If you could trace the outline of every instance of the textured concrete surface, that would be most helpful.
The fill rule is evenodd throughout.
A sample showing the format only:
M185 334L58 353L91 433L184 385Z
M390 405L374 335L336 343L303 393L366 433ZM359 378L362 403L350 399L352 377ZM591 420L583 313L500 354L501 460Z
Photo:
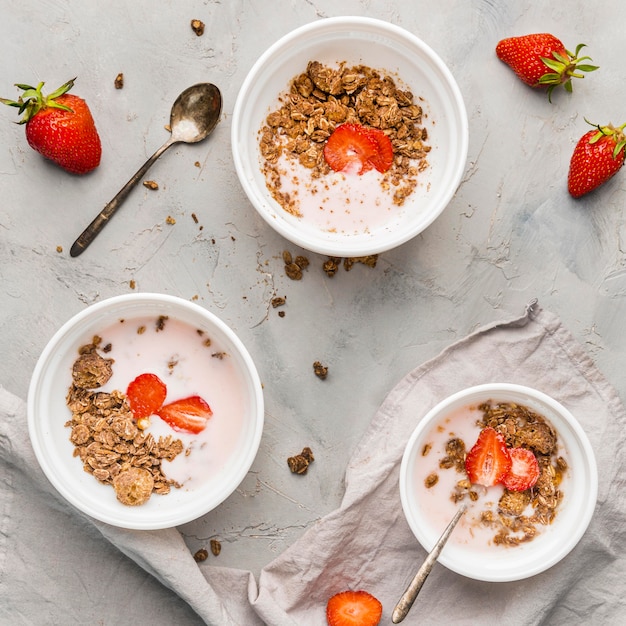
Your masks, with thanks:
M97 9L93 3L65 0L0 2L0 96L17 97L16 82L45 82L50 89L77 75L75 91L89 102L103 141L103 160L97 171L83 178L67 175L28 148L14 108L0 110L0 385L25 398L31 373L42 348L60 325L84 307L107 297L133 291L158 291L193 300L217 314L237 332L255 359L266 390L266 427L258 457L239 490L216 511L182 528L192 551L216 537L223 541L219 565L258 571L320 517L338 507L343 491L342 477L350 455L385 395L403 375L479 325L520 313L532 298L562 318L620 393L625 398L626 228L622 210L626 189L626 174L621 172L601 190L577 202L567 196L566 181L569 159L577 139L588 130L584 117L598 123L625 123L624 39L622 29L626 6L621 0L608 0L582 18L584 3L507 2L454 0L386 1L275 0L268 20L268 3L258 0L161 2L111 0ZM456 196L440 218L419 237L381 256L375 270L359 265L330 279L320 270L325 257L299 250L275 233L256 215L238 183L230 150L230 120L237 92L250 66L267 47L291 29L311 21L344 13L383 18L414 32L438 52L454 73L465 99L470 121L470 147L466 172ZM148 175L160 184L157 192L139 186L96 242L78 259L69 258L69 247L88 222L165 139L171 103L183 88L200 81L215 82L224 92L224 112L216 132L205 144L172 148ZM494 56L495 43L505 36L552 30L571 49L583 41L600 70L575 83L574 94L556 93L551 104L545 95L524 85ZM281 256L283 249L306 254L312 263L299 283L285 277ZM290 475L285 460L308 444L317 457L306 478ZM275 294L288 298L282 319L269 303ZM325 382L312 375L316 359L330 367ZM189 27L193 17L205 21L205 34L198 38ZM113 79L123 71L125 88L116 91Z

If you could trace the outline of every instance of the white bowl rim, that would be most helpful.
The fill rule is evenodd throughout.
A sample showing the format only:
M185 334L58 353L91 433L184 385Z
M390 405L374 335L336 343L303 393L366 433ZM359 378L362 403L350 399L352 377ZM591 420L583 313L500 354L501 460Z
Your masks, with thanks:
M147 292L142 292L109 297L89 305L74 315L61 325L49 340L39 357L32 374L27 397L27 419L29 435L36 458L45 476L62 497L77 509L100 521L111 525L134 530L154 530L176 526L189 522L213 510L232 494L248 472L257 454L262 435L264 423L264 400L261 382L256 367L248 350L232 329L216 315L198 304L173 295ZM105 309L133 302L140 302L171 305L184 308L199 315L217 328L235 348L246 369L246 374L252 384L253 395L252 402L255 409L253 434L247 445L250 455L232 478L231 489L228 493L224 492L208 507L200 507L184 515L174 513L157 521L143 519L129 520L122 520L102 509L95 508L85 504L77 494L67 487L43 452L44 446L37 424L38 414L38 403L37 396L42 378L50 360L59 344L75 325Z
M477 559L471 565L455 562L444 549L438 559L440 563L452 571L470 578L487 582L507 582L525 579L545 571L563 559L578 543L586 531L594 514L598 493L598 474L596 461L592 446L581 424L570 411L559 402L545 393L529 386L511 383L487 383L469 387L454 393L439 402L421 418L406 444L400 467L399 488L402 507L408 524L419 543L427 551L433 548L424 545L409 501L408 492L409 475L412 468L412 454L420 437L437 416L441 416L447 409L463 401L471 402L472 397L489 395L498 400L498 394L510 393L525 396L544 405L561 417L573 433L585 463L584 471L588 491L585 495L581 513L577 519L575 532L566 537L558 549L554 550L547 557L537 558L525 571L515 571L514 566L506 571L482 573L476 570Z
M252 187L245 174L245 166L237 148L241 141L239 120L252 86L265 63L282 48L287 47L300 37L325 29L346 25L376 28L402 38L423 51L444 78L447 86L453 95L456 112L458 116L459 131L457 136L459 151L459 159L448 188L442 196L438 205L419 229L406 231L402 234L397 234L393 240L385 243L367 243L358 248L350 248L350 256L361 256L371 254L378 254L399 246L416 237L435 221L447 207L458 190L466 166L469 147L469 124L467 111L462 94L456 80L448 67L434 50L415 34L400 26L381 19L363 16L336 16L316 20L303 25L285 34L267 48L253 64L240 87L233 110L231 130L231 144L235 168L241 185L248 199L263 220L285 238L304 248L317 253L335 256L346 256L336 242L327 242L307 237L281 220L273 218L269 212L258 207Z

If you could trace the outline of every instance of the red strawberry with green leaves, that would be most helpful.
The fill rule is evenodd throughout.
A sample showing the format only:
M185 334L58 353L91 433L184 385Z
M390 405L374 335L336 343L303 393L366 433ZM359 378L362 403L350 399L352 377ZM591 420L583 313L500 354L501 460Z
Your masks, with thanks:
M157 375L150 373L145 373L138 376L128 385L126 393L133 416L137 420L155 415L162 406L166 398L167 390L166 386Z
M567 50L561 41L553 35L548 33L540 33L502 39L496 46L496 53L499 59L511 67L518 77L524 82L534 88L547 87L548 95L550 100L552 92L557 86L562 85L567 92L572 92L572 78L583 78L583 72L595 71L599 67L582 62L592 60L587 56L579 56L581 51L585 44L579 44L573 53Z
M206 426L208 420L213 413L208 403L199 396L195 395L172 402L160 408L156 413L161 419L167 423L175 430L195 434L201 432Z
M481 431L476 442L467 455L465 462L466 472L471 483L489 487L500 483L510 470L512 463L504 437L492 427L485 427Z
M625 124L617 128L611 125L599 126L583 135L577 144L571 157L568 178L568 191L572 197L578 198L597 188L616 174L623 165L625 156L626 137L624 133Z
M339 593L330 598L327 604L327 609L326 614L328 626L377 626L380 622L382 614L382 605L379 600L369 593L363 590L358 590L354 591L348 590Z
M85 174L93 170L99 165L101 157L101 142L92 116L88 106L82 98L67 92L74 86L74 78L47 96L42 93L43 81L37 87L21 84L15 85L24 91L17 101L0 98L0 102L19 109L19 114L25 113L19 124L25 124L27 141L32 148L70 173Z
M540 475L540 468L535 454L530 449L519 448L508 448L509 456L511 460L511 467L502 480L503 485L510 491L524 491L534 486Z
M374 128L367 128L357 123L345 123L336 127L328 139L324 149L324 157L329 166L335 171L362 174L374 168L382 173L388 170L393 163L393 149L390 138L382 131Z

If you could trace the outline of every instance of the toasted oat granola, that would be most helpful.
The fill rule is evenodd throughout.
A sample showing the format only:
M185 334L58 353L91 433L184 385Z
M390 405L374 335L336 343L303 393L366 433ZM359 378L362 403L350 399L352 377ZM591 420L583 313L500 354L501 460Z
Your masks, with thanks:
M493 529L495 533L493 540L496 545L516 546L534 539L541 527L551 524L555 518L563 496L560 485L569 465L559 453L557 434L544 417L525 406L513 403L500 403L486 402L478 407L483 414L477 425L481 428L490 426L503 435L508 447L523 447L531 450L536 456L540 469L540 477L532 488L519 492L505 490L498 503L497 511L486 510L481 513L481 523ZM440 460L439 467L443 470L454 468L456 472L465 475L465 444L461 439L451 438L446 445L446 455ZM473 501L478 500L479 494L468 479L458 481L450 497L456 502L468 497ZM427 477L427 487L434 486L433 477Z
M356 123L381 130L390 138L394 152L394 163L382 179L383 188L393 190L392 203L400 207L417 186L418 175L429 166L427 158L430 149L427 130L422 124L424 112L409 90L402 89L390 75L364 65L348 66L344 61L335 68L326 66L317 61L310 61L305 71L294 78L287 93L281 95L279 108L268 115L260 131L260 149L264 162L262 166L268 189L277 202L289 213L300 217L299 205L290 195L282 190L281 173L278 164L281 155L298 162L310 171L312 178L319 178L330 173L330 169L323 156L324 145L336 127L343 123Z
M73 381L66 398L66 403L73 416L64 425L71 429L70 439L74 446L74 456L81 458L84 469L102 483L112 485L120 502L132 506L144 503L152 493L167 494L172 487L181 487L177 482L167 478L163 472L161 464L164 459L170 461L183 451L183 445L180 439L174 439L170 436L155 439L152 434L142 431L133 416L125 394L117 390L111 392L95 391L110 379L113 360L102 357L98 352L101 341L99 337L94 337L91 343L81 347L73 368Z

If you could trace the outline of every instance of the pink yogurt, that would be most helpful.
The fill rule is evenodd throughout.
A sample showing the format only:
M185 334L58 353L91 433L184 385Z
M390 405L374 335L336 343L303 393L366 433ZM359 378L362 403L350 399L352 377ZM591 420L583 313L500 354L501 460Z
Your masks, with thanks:
M244 409L241 391L243 382L229 357L220 345L206 333L199 334L198 329L172 318L165 320L162 330L156 331L156 317L143 317L123 320L103 330L101 348L110 344L111 349L102 355L114 359L112 377L102 389L109 392L116 389L125 393L128 385L135 377L143 373L154 373L167 385L167 403L193 395L200 395L210 406L213 413L204 430L197 434L177 432L157 416L151 416L148 431L156 438L170 435L181 440L186 449L171 462L163 461L163 469L167 477L176 480L186 488L197 488L201 483L215 478L233 452L242 433ZM145 333L137 333L139 327L145 327ZM207 339L211 339L210 345L206 345Z
M334 172L319 178L313 178L309 170L295 160L282 155L278 163L278 168L281 172L281 192L289 193L301 214L301 219L320 230L349 235L365 234L383 227L401 214L402 207L393 204L394 187L390 185L388 189L381 187L385 175L373 169L361 174L354 172Z
M477 424L482 417L482 412L475 407L467 406L452 411L442 422L433 426L421 439L421 446L416 455L413 473L416 498L421 504L436 535L440 535L454 515L459 505L451 500L451 495L455 486L459 481L467 478L466 474L457 472L454 468L444 469L439 468L439 461L446 456L445 447L448 440L454 437L463 439L467 453L477 440L481 427ZM474 484L471 488L479 494L478 500L472 503L467 496L461 501L469 504L468 509L459 522L448 542L482 553L487 545L498 550L507 549L506 546L494 544L492 540L497 530L483 525L480 521L481 512L488 510L497 511L497 504L504 490L501 484L487 488ZM429 488L425 487L425 478L434 472L440 478L435 485ZM563 479L560 489L566 493L568 480L567 475ZM422 450L425 444L431 444L431 448L427 455L422 455ZM566 457L559 442L559 454ZM524 513L531 513L533 509L530 505ZM541 532L543 526L537 524L537 529Z

